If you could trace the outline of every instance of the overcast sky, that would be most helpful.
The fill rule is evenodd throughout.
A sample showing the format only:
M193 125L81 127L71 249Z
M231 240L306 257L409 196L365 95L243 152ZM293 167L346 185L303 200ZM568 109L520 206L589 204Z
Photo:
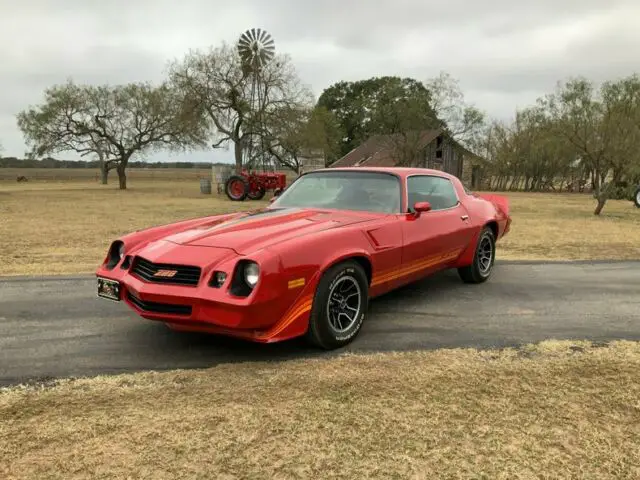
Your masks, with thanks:
M275 37L277 51L290 53L303 81L311 85L316 95L336 81L361 79L381 75L400 75L425 80L444 69L459 79L467 99L495 117L508 118L516 107L524 106L555 87L556 80L572 75L585 75L597 81L640 72L640 0L538 0L532 3L509 0L240 0L225 2L218 0L27 0L17 1L0 0L0 35L3 47L0 51L0 142L4 147L4 155L22 156L26 150L14 117L18 111L41 100L44 88L72 77L76 82L111 83L162 79L167 60L181 57L189 48L205 48L223 41L234 42L243 31L254 26L265 29ZM173 160L232 160L231 150L179 156ZM152 159L167 158L166 153Z

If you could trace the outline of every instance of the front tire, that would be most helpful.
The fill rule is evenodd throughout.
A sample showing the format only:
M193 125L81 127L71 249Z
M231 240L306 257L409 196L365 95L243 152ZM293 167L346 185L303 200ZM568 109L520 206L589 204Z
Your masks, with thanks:
M305 338L312 344L326 350L333 350L344 346L353 341L361 329L368 306L368 280L365 272L361 265L354 261L346 261L332 267L325 272L317 287L310 318L309 325Z
M495 235L490 227L484 227L478 238L472 264L468 266L459 268L458 271L460 278L466 283L482 283L489 279L493 270L493 266L495 261Z
M247 195L249 199L254 200L261 200L265 195L266 191L264 187L260 186L258 186L256 190L250 190Z

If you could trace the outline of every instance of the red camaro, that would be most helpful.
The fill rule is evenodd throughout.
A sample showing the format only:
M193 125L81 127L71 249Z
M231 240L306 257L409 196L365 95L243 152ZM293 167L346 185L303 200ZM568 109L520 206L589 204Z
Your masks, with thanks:
M456 177L434 170L410 168L357 168L315 170L301 176L267 207L256 211L212 216L137 231L114 241L97 273L99 296L124 302L143 318L164 322L175 330L204 332L234 336L260 342L275 342L303 335L320 348L333 349L349 343L359 333L367 311L368 300L443 269L457 268L463 282L482 283L492 275L496 241L508 233L511 222L507 198L497 195L477 195L468 191Z

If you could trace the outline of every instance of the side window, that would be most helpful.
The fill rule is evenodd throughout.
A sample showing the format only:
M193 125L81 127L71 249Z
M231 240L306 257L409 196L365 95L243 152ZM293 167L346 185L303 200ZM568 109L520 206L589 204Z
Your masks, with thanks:
M458 204L458 199L452 183L448 179L441 177L424 175L426 176L412 176L407 178L408 207L412 210L415 203L425 201L430 203L433 210L441 210L451 208Z

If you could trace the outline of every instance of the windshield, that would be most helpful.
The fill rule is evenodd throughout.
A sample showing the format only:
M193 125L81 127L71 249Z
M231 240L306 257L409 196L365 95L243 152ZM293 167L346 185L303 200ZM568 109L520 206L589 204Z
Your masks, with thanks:
M387 213L400 213L401 188L399 179L395 175L375 172L331 171L323 171L316 173L308 173L297 180L273 203L274 207L323 208L329 209L352 210Z

